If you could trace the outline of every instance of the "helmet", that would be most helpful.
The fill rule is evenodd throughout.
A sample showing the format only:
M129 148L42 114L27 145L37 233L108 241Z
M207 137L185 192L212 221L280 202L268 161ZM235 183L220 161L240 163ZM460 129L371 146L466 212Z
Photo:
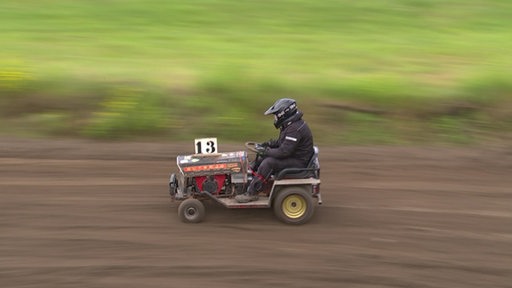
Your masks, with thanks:
M276 101L270 108L265 111L264 115L268 115L273 114L275 115L274 126L279 129L285 122L297 113L297 105L294 99L287 98L283 98Z

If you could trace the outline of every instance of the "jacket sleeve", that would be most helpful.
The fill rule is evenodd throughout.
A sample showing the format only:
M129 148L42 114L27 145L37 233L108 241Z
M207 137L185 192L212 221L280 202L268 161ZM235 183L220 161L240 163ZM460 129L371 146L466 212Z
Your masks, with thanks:
M266 156L277 158L285 158L289 157L293 155L297 147L301 137L300 133L296 131L291 131L285 134L282 141L278 147L274 148L268 148L266 151Z

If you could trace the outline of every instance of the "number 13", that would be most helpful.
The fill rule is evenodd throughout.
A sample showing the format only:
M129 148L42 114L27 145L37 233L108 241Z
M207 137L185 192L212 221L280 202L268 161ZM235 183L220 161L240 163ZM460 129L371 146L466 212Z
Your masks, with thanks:
M208 138L206 139L197 139L196 142L196 153L203 154L207 153L205 154L215 153L217 150L217 144L216 139Z

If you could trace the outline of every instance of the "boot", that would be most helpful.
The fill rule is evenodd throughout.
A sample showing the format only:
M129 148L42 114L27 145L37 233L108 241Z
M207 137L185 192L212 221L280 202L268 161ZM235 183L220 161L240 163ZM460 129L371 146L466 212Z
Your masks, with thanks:
M240 203L245 203L253 201L257 201L259 197L258 196L259 191L261 191L263 184L260 179L260 178L255 176L251 181L247 189L247 191L243 194L235 196L235 200Z

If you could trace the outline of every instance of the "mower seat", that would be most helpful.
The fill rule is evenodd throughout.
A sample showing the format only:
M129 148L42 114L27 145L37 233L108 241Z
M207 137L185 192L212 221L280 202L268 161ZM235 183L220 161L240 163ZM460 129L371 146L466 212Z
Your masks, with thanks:
M317 146L314 146L314 152L309 161L307 166L304 168L286 168L282 170L275 175L275 180L290 179L300 179L313 177L314 178L319 178L320 168L319 164L318 157L319 150Z

